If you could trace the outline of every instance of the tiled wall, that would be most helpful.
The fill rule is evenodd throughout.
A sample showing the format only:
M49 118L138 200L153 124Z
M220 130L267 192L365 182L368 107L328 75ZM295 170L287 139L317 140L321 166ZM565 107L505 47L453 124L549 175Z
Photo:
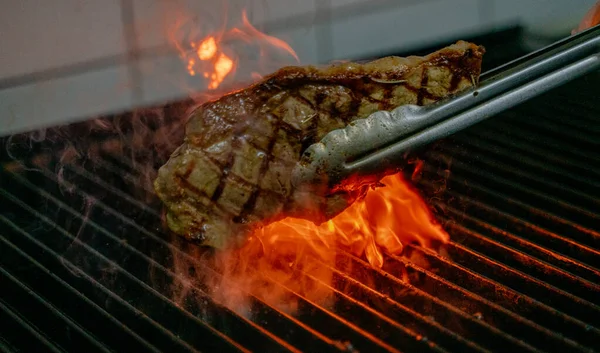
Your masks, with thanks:
M260 29L285 40L294 48L303 63L317 63L375 55L393 50L406 50L517 21L532 24L542 21L577 21L596 0L238 0L221 1L207 0L58 0L44 2L37 0L4 1L0 13L0 136L16 132L73 121L184 97L189 93L205 89L207 82L198 76L192 77L187 74L185 66L170 44L173 26L185 20L206 31L218 29L226 17L231 23L238 19L243 9L247 9L250 21Z

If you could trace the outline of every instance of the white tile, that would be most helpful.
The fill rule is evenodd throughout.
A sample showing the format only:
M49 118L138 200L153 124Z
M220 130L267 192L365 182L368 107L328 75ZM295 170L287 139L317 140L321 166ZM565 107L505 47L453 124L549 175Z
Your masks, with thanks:
M418 4L388 8L383 11L375 11L345 18L337 18L332 24L333 51L335 59L351 59L383 54L389 51L406 50L415 47L438 43L448 38L475 30L480 26L478 0L449 0L447 1L430 1Z
M422 0L330 0L333 11L337 8L352 5L371 6L375 5L376 6L388 4L395 4L398 6L403 6L416 3L414 2L424 1Z
M318 36L318 26L305 26L307 27L302 27L290 29L286 29L270 32L270 34L284 41L289 44L291 48L295 51L300 61L300 65L317 64L318 62L317 44ZM295 64L297 63L291 62L289 64Z
M55 0L47 3L37 0L20 0L18 1L3 1L0 13L0 77L11 77L47 69L65 66L97 58L125 53L125 45L122 34L122 26L120 4L119 0L86 1L78 0Z
M209 81L204 78L200 71L194 77L189 74L186 64L179 55L174 53L165 55L141 58L138 64L139 71L142 79L141 84L143 98L139 105L152 105L205 93L210 94L208 89ZM228 56L235 59L237 65L235 73L229 74L225 80L221 83L221 87L234 87L241 84L245 84L251 80L251 73L256 72L263 75L269 74L283 66L299 64L293 57L262 41L265 46L263 50L263 56L258 55L259 49L258 45L244 46L234 46L224 47ZM288 43L295 51L302 65L317 63L315 29L311 27L291 30L281 30L274 33L275 37ZM211 70L211 66L204 66L207 70ZM200 70L201 66L196 67Z
M372 0L330 0L332 8L335 9L336 7L340 7L348 5L362 4L366 4Z
M249 9L253 23L259 25L263 23L277 22L282 20L299 16L313 14L316 10L316 0L252 0Z
M492 0L493 6L494 22L499 24L519 22L525 26L534 26L543 23L549 23L558 21L571 20L577 22L582 19L586 12L595 4L596 0Z
M118 66L49 81L30 84L7 89L0 91L0 136L15 133L29 131L35 129L54 126L77 121L84 120L130 108L132 103L131 85L129 81L129 74L126 66Z

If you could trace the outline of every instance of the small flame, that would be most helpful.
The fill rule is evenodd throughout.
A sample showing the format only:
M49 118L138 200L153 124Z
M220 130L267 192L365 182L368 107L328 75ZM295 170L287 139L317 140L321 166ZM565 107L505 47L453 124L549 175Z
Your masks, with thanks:
M188 73L192 76L196 76L196 67L199 62L211 62L207 69L203 71L203 77L209 79L208 88L212 90L217 88L234 68L234 61L219 49L217 42L214 36L209 36L198 45L191 43L191 47L197 47L197 50L195 51L196 57L191 57L187 59L187 67Z
M197 51L198 58L201 60L208 60L214 57L217 51L217 45L214 37L210 36L201 43Z
M290 45L284 41L275 37L264 34L266 33L261 32L253 26L252 26L247 17L245 9L242 13L242 19L246 32L240 31L234 28L234 32L240 35L244 36L248 36L251 38L256 38L261 39L267 42L271 47L279 48L293 56L298 63L300 61L297 55Z
M403 243L414 242L424 246L430 246L432 241L446 242L449 238L448 234L434 221L424 201L404 180L400 173L385 178L381 181L385 186L370 190L364 199L357 201L344 211L332 219L318 226L311 222L303 219L288 218L270 225L261 229L254 234L264 244L274 244L281 240L288 241L298 240L304 242L314 248L321 248L319 252L339 246L359 256L364 254L372 265L380 268L383 264L383 253L400 254L403 248Z
M284 53L299 62L299 58L289 44L282 40L266 34L255 28L249 21L245 10L242 10L242 25L238 28L234 28L218 33L213 33L198 40L194 39L188 41L189 49L176 42L176 46L187 65L187 70L190 76L195 76L199 73L209 81L207 85L208 89L214 90L221 86L225 79L237 71L236 65L240 56L252 51L249 47L240 48L239 43L246 45L259 45L259 66L273 65L276 61L267 57L267 52L274 49ZM249 70L250 79L257 80L263 76L256 71L266 72L273 70L269 67L257 69L253 68ZM243 60L243 64L250 64L250 60Z
M228 57L224 54L221 54L215 63L214 72L211 76L211 81L209 85L209 89L216 89L233 68L233 61Z

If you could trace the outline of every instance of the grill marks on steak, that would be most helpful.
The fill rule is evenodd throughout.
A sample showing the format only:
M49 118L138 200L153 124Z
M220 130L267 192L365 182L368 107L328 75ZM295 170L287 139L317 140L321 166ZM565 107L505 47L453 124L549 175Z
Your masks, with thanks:
M425 57L388 57L365 64L348 63L321 69L313 67L292 67L284 68L249 88L228 94L215 101L206 103L193 112L187 124L185 142L172 155L169 161L160 170L154 185L157 193L167 207L167 224L174 232L207 245L221 247L232 241L243 242L249 227L268 223L289 216L313 219L319 215L330 218L347 207L365 192L366 188L348 192L314 194L308 199L299 200L291 184L291 172L304 150L333 130L344 127L352 121L366 117L377 110L389 110L404 104L429 104L476 84L479 76L483 48L462 41Z

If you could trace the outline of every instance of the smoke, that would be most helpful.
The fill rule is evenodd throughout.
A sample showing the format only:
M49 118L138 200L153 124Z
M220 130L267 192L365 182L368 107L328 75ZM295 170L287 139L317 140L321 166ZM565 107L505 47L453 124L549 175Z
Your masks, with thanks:
M261 313L255 311L257 303L270 307L290 315L297 314L300 300L307 300L324 307L331 307L333 303L333 290L325 285L331 283L335 256L335 251L324 244L310 245L306 242L277 240L267 245L259 236L254 236L241 248L214 251L187 244L183 247L184 255L176 251L173 268L180 278L173 286L173 300L183 306L196 288L201 288L209 294L212 300L247 318L253 318ZM323 284L315 286L315 281Z

